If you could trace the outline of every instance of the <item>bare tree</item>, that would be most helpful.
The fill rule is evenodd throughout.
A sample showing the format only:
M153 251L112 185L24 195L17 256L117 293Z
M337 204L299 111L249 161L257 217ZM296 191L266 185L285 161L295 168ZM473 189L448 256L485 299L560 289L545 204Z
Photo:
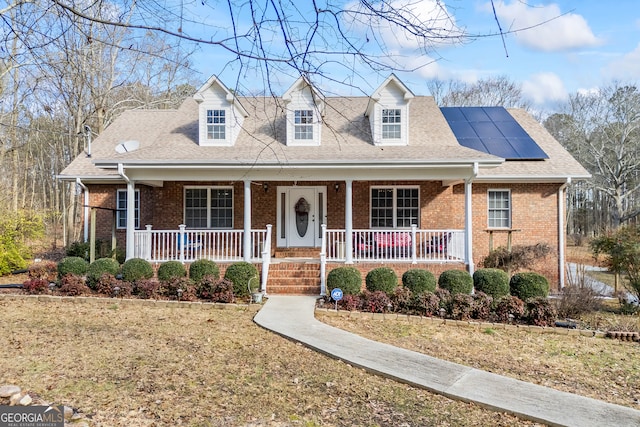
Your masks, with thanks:
M582 195L575 195L579 199L591 203L595 212L604 212L607 220L605 225L615 228L626 222L633 220L640 214L640 93L635 86L616 83L603 87L596 92L584 94L580 93L571 96L564 113L550 116L544 123L547 128L589 171L593 176L588 193L581 187Z
M529 110L531 107L530 103L524 99L521 85L503 75L503 76L492 77L478 80L479 81L471 83L455 80L446 82L439 80L428 81L427 85L431 94L435 99L437 104L441 106L501 106L506 108L513 107L523 108Z

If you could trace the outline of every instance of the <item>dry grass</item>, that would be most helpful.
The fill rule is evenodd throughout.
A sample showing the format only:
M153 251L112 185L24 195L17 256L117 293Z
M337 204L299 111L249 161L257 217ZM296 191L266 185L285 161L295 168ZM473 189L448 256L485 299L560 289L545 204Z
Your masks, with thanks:
M398 320L375 321L369 317L342 318L319 313L318 317L324 322L375 340L381 341L443 359L556 389L640 409L640 347L638 343L591 337L536 333L520 331L486 329L481 331L473 328L430 323L414 323ZM638 322L638 316L628 317L631 321Z
M144 305L106 300L91 304L67 301L45 302L30 298L13 300L0 298L0 323L4 326L0 338L0 383L15 383L55 403L70 405L91 416L93 426L351 426L510 426L533 425L517 418L456 401L372 375L321 355L260 328L252 322L252 312L232 306L226 310L178 305Z

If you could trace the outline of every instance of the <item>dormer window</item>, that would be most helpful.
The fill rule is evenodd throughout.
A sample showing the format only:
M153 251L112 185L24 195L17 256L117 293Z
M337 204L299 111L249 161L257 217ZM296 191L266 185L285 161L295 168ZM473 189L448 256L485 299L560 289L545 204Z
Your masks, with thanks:
M324 106L324 98L313 87L305 77L301 77L283 94L282 98L285 104L284 112L286 116L286 144L290 146L316 146L320 145L321 137L322 121Z
M233 146L241 130L244 119L249 115L231 91L218 80L216 76L212 76L195 94L194 98L198 105L198 145L203 146Z
M226 140L226 117L225 110L207 110L207 138L217 140Z
M396 146L409 144L409 110L411 101L414 96L411 92L393 73L371 96L365 114L369 119L371 129L372 141L374 145L383 145Z
M382 139L401 139L401 109L382 109Z
M294 138L297 140L313 140L313 110L295 110L294 115Z

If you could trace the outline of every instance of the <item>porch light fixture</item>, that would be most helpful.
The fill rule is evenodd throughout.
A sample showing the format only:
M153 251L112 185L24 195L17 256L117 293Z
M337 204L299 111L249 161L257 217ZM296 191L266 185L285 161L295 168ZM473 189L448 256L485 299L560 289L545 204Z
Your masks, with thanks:
M268 192L269 187L268 183L264 182L266 183L263 183L263 188L265 193Z
M336 192L338 192L340 188L340 184L339 183L335 183L334 187Z

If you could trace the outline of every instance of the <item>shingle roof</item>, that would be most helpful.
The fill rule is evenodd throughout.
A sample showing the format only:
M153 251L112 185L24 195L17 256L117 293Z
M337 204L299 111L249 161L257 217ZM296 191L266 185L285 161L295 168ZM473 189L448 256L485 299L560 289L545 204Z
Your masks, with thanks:
M116 170L96 167L95 161L102 165L122 163L126 165L139 164L213 165L288 165L292 166L331 165L336 166L354 164L435 164L484 162L493 166L500 163L502 159L464 147L459 144L432 97L417 96L411 101L409 123L409 146L373 146L368 117L364 115L369 97L327 97L321 145L312 147L286 146L286 126L282 100L270 97L243 97L238 99L249 115L243 123L243 129L233 147L206 147L198 145L198 103L192 99L187 99L178 110L135 110L125 112L93 142L91 159L82 153L60 174L61 178L80 178L117 177ZM533 162L529 165L514 165L522 162L507 162L496 168L481 172L482 176L521 174L529 176L557 174L587 175L585 170L534 120L523 111L515 110L512 114L551 157L548 162ZM115 146L127 140L139 141L140 149L121 154L116 153Z

